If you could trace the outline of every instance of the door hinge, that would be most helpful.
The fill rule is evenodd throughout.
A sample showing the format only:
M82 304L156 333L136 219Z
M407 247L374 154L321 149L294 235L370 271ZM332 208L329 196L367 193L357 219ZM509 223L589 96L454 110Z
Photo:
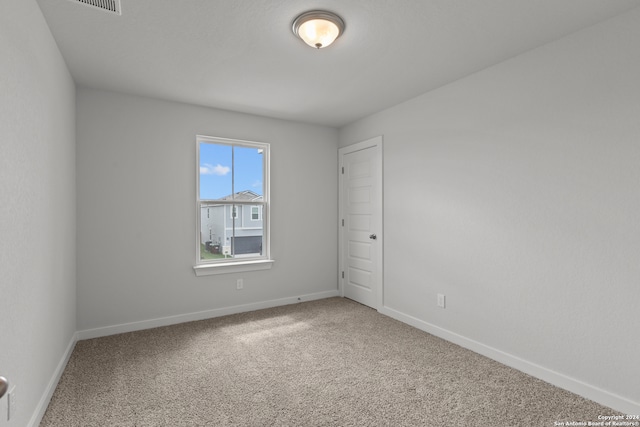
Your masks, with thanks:
M344 219L342 219L341 221L343 228L344 226Z
M346 277L344 275L344 271L342 271L342 278Z
M344 174L344 167L342 167L341 170L342 170L342 174Z

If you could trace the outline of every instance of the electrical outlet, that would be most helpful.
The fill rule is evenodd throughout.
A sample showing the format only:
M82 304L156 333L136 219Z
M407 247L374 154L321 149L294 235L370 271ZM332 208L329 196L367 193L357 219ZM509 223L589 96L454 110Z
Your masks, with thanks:
M237 286L237 290L239 290L243 289L243 279L237 279L236 286Z
M437 294L437 306L444 309L445 307L445 295L443 294Z
M8 401L7 403L8 407L7 412L7 420L9 421L13 418L15 417L16 405L16 387L15 385L10 388L10 389L7 394Z

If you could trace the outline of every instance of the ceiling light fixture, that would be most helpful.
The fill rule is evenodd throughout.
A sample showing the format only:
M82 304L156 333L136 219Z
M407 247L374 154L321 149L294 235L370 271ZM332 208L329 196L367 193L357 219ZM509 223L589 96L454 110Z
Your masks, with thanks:
M292 29L295 35L299 37L308 45L318 49L327 47L331 44L344 32L345 24L343 20L337 15L331 12L318 10L314 10L303 13L294 20Z

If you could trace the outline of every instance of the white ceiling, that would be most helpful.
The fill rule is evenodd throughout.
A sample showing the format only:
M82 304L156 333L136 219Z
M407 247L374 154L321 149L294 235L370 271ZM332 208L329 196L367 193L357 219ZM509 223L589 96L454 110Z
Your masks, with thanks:
M585 27L640 6L640 0L147 0L122 0L122 17L92 8L71 0L37 0L77 84L87 86L279 118L339 127L367 115L406 100ZM310 49L292 34L291 25L296 16L310 9L327 9L338 13L346 21L346 32L332 46L321 50Z

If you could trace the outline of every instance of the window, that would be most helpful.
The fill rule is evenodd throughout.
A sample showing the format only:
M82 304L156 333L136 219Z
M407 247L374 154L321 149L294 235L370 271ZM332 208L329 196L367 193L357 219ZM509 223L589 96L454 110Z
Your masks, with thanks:
M197 140L198 172L197 177L197 241L196 274L215 274L228 271L212 271L214 267L246 266L238 271L249 269L271 268L269 264L259 268L260 263L266 264L270 263L269 254L269 144L265 143L233 140L198 135Z
M260 221L260 207L258 206L252 206L251 209L251 220L254 221Z

